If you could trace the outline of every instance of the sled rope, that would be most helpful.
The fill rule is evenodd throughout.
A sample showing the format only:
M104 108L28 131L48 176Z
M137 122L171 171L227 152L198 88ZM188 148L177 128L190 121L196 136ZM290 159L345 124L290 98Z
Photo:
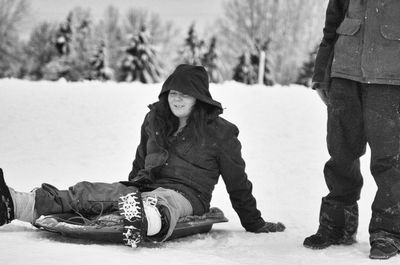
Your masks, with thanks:
M76 225L93 226L98 226L99 228L112 225L117 225L121 223L120 220L102 220L101 217L103 216L104 210L104 205L100 202L97 203L100 204L101 209L98 215L97 216L88 218L86 217L78 211L76 210L71 207L73 211L77 216L73 216L69 218L65 219L60 217L56 217L58 221L64 222Z

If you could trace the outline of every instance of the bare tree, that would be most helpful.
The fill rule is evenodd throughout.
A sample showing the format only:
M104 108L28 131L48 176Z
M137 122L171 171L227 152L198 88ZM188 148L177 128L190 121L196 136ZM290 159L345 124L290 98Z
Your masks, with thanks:
M20 62L19 54L21 53L17 50L19 48L18 41L18 26L23 20L23 19L28 12L29 6L26 0L0 0L0 77L8 75L14 75L17 67L16 65Z
M296 79L298 71L302 63L307 57L310 51L321 36L322 32L324 12L327 0L292 0L288 1L278 0L230 0L224 3L224 14L222 18L217 21L217 28L218 34L222 48L222 60L224 60L225 76L228 79L239 55L252 50L258 41L262 43L266 41L270 40L269 52L267 56L271 64L271 75L276 82L283 84L287 84L292 82Z

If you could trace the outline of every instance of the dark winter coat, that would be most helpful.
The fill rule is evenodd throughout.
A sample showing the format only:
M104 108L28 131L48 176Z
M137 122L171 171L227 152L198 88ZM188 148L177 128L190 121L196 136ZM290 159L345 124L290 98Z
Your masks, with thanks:
M129 175L130 181L146 190L161 187L172 189L182 193L191 203L195 214L199 215L209 210L212 192L221 174L225 184L233 207L238 214L244 228L249 231L255 231L262 227L265 223L256 207L256 201L252 194L252 185L245 172L245 164L241 155L241 145L237 137L239 132L236 126L217 115L210 120L207 126L210 133L204 136L200 141L196 141L193 135L189 134L191 123L186 126L184 130L175 137L171 137L170 144L166 150L161 143L160 136L154 127L154 111L152 107L145 119L141 129L141 140L137 150L131 173ZM222 113L221 103L213 100L208 90L208 77L203 67L183 66L175 71L165 82L160 95L174 89L211 105L216 109L216 113Z
M330 0L328 5L324 30L324 36L317 55L314 74L313 81L322 83L329 80L329 72L331 77L338 77L364 83L389 84L400 85L400 1L390 0ZM333 57L333 61L329 59Z

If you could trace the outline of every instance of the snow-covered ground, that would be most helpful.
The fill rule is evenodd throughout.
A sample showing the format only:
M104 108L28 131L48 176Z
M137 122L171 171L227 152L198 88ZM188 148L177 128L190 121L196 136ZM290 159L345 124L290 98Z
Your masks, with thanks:
M249 178L254 183L254 194L265 219L272 221L282 221L288 227L284 233L261 234L246 233L242 228L237 216L232 209L222 179L215 189L212 205L223 209L230 222L215 225L211 233L169 242L160 247L132 249L120 245L98 244L60 238L59 236L39 231L29 224L15 221L0 228L0 264L14 265L35 264L97 264L175 264L291 264L377 264L369 259L368 228L370 207L376 188L369 171L369 153L362 160L362 169L366 180L360 202L360 224L357 244L350 246L336 246L320 251L307 249L302 246L303 238L316 231L321 197L327 193L322 174L323 163L328 159L325 143L326 113L324 106L315 93L309 89L295 85L284 87L247 86L233 82L227 82L221 85L211 85L211 94L227 108L222 116L238 125ZM149 103L155 102L162 84L143 85L139 83L87 82L78 83L56 82L36 82L2 79L0 83L0 166L4 170L7 183L19 191L28 191L45 181L63 189L81 180L111 182L126 179L138 144L140 127ZM385 264L399 264L399 256L385 262Z

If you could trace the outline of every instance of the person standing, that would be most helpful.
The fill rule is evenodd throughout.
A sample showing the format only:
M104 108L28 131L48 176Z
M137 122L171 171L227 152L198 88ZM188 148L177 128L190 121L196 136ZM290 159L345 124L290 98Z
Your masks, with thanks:
M329 193L322 199L318 229L317 233L305 239L303 245L308 248L321 249L334 245L350 245L354 243L358 225L358 208L357 203L363 183L363 178L360 171L360 157L365 154L367 143L371 150L371 161L370 168L378 189L372 205L372 215L369 227L371 249L369 257L373 259L387 259L399 253L400 249L400 15L400 1L386 0L329 0L327 10L323 38L316 59L313 81L313 87L327 104L328 113L327 144L330 157L324 168L324 174Z

